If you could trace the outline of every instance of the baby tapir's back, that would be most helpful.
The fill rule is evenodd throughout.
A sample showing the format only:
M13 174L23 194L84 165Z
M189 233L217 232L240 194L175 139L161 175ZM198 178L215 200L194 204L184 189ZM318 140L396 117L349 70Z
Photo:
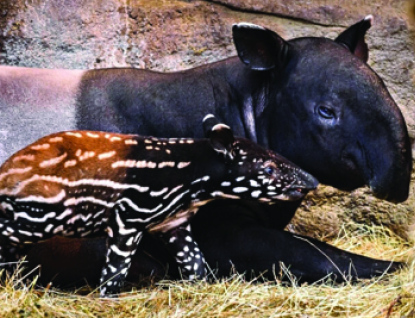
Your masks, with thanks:
M6 214L19 211L23 205L31 208L14 216L32 221L57 218L60 222L74 224L90 219L92 222L81 222L92 225L94 220L104 218L92 227L64 229L63 235L73 235L72 231L81 236L85 236L100 229L106 223L108 211L114 207L115 202L128 205L144 215L142 224L162 216L163 206L184 195L183 190L194 174L187 171L193 168L192 163L194 156L206 157L206 152L215 155L206 140L180 139L161 139L101 132L81 131L55 133L41 139L12 156L0 169L0 194L3 198L1 205ZM54 228L51 221L49 231L59 234L61 229ZM198 151L189 151L196 146Z

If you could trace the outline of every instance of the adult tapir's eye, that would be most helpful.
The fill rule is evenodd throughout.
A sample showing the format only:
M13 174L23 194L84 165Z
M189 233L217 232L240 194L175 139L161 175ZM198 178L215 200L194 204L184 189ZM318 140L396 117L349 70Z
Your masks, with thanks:
M335 115L334 111L330 108L326 106L321 105L317 107L317 111L320 116L326 119L332 119L336 116Z

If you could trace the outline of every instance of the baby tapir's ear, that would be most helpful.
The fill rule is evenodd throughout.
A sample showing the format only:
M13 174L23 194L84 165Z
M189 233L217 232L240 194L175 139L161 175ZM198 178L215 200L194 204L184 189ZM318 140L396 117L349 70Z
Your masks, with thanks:
M218 153L224 156L226 160L231 160L234 158L233 154L233 150L234 136L232 131L229 126L219 122L214 116L210 114L205 117L203 121L203 125L205 136L210 139L211 144L214 150Z

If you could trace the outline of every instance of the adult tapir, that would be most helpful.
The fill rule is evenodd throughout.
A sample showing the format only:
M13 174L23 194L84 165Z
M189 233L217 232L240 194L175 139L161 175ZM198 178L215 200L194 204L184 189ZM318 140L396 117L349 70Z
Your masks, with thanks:
M402 115L379 76L367 65L368 49L364 38L373 18L369 16L342 32L335 40L313 37L297 38L287 41L271 30L244 22L233 26L233 37L238 56L181 72L161 73L136 69L108 69L83 71L47 70L7 67L0 67L0 129L3 135L2 160L18 149L45 134L58 130L86 129L170 137L201 137L203 133L199 123L206 114L212 113L231 127L237 135L244 136L280 153L317 177L322 182L348 191L368 184L376 196L396 203L407 199L412 165L411 150L406 125ZM293 216L300 202L286 202L268 207L223 200L203 207L192 222L194 235L205 255L209 265L218 277L237 271L274 279L283 263L299 278L306 281L316 281L328 275L341 282L346 277L365 278L396 269L401 265L348 253L313 239L297 236L283 230ZM77 241L56 240L33 248L28 258L33 264L42 263L42 281L54 279L56 283L72 283L85 277L89 283L97 282L105 254L104 239ZM167 267L172 277L179 277L175 264L156 237L146 236L130 271L129 281L137 281L140 275L164 274Z

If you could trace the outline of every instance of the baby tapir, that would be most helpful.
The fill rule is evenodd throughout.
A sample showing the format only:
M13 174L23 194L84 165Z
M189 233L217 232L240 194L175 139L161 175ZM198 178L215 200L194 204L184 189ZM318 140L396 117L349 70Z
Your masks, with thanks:
M81 237L106 234L108 248L106 262L101 275L101 295L117 293L127 274L131 261L144 230L159 233L176 259L183 276L188 279L201 278L206 274L203 256L192 238L188 221L200 206L215 198L223 198L255 200L270 204L278 200L298 200L318 185L317 180L284 158L246 139L234 138L231 128L218 122L214 116L208 114L203 121L206 139L164 139L90 131L71 131L58 133L44 137L10 157L0 168L0 209L2 213L0 220L0 263L15 261L20 255L13 252L27 245L59 235L71 237Z

